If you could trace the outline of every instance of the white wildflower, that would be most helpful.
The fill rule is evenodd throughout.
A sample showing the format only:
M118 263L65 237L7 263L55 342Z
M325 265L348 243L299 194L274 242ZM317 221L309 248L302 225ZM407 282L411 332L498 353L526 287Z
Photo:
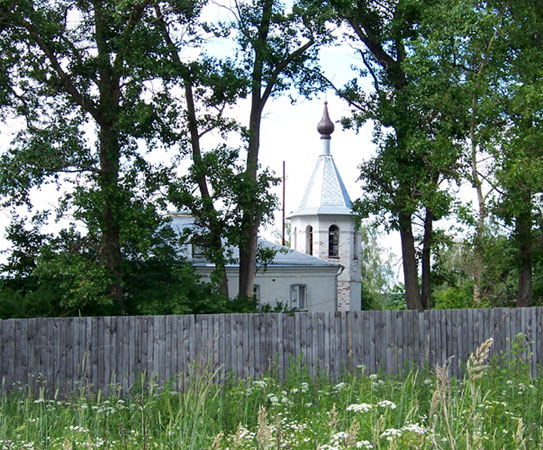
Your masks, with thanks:
M387 429L380 435L380 439L381 438L387 437L386 438L397 436L401 436L402 432L402 430L393 428L389 428L391 429Z
M401 429L404 431L412 432L418 434L424 434L426 431L426 429L422 426L418 424L407 424Z
M370 411L373 407L373 405L365 403L361 403L363 404L353 404L349 405L346 409L347 411L360 412L366 412Z
M344 432L337 432L332 436L332 440L335 441L345 440L348 436L348 433Z
M378 403L379 408L380 407L383 408L387 408L396 409L396 404L388 400L383 400Z

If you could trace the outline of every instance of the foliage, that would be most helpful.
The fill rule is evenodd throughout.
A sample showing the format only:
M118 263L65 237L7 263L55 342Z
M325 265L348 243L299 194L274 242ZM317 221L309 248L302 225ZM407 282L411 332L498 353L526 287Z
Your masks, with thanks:
M361 250L360 254L361 270L362 310L377 309L382 309L387 302L387 294L391 288L392 281L394 278L394 271L392 265L392 256L390 253L385 257L387 250L381 247L378 241L382 236L379 232L377 227L365 226L361 225Z
M113 386L110 394L94 393L84 389L69 399L47 398L40 392L27 392L24 387L0 398L0 444L5 447L38 448L45 442L52 449L85 446L89 448L165 448L264 449L282 447L297 449L410 448L424 449L483 448L541 448L543 436L541 402L543 378L531 379L523 362L526 355L521 338L512 343L512 353L507 364L487 363L489 340L472 354L463 380L451 379L443 367L406 373L403 377L366 374L364 366L345 374L338 381L331 381L322 376L314 376L293 362L282 378L269 373L258 379L237 380L228 378L223 384L216 382L219 375L208 368L191 368L188 372L190 381L181 376L163 388L151 382L148 386L135 388L129 396L123 396Z
M40 234L37 222L29 233L22 222L11 226L10 236L17 245L10 253L8 261L2 268L4 275L0 281L0 318L21 317L48 317L53 316L138 314L177 314L243 312L255 312L256 306L238 300L232 301L221 295L213 285L201 282L194 268L177 255L177 242L179 238L165 223L159 230L146 235L140 230L134 243L129 238L123 239L124 254L128 256L123 262L125 306L123 311L108 295L108 278L93 261L99 242L74 230L64 231L58 236ZM148 247L146 254L140 253L138 244L145 237Z

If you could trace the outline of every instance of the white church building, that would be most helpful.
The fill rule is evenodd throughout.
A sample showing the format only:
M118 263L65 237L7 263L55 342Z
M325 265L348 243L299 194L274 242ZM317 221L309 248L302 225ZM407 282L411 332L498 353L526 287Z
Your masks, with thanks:
M334 130L334 125L329 116L325 101L323 116L317 127L320 137L321 146L320 153L299 207L287 217L291 223L291 249L260 239L259 245L276 249L275 258L265 267L259 267L256 274L254 294L260 304L275 305L280 302L285 306L303 311L344 311L361 309L361 271L359 256L361 236L354 223L349 196L331 154L331 135ZM208 279L214 267L203 259L195 247L188 243L181 250L185 257L191 261L203 279ZM236 263L226 267L230 294L234 298L238 293L239 269ZM173 213L171 226L183 230L192 223L192 216L184 213Z

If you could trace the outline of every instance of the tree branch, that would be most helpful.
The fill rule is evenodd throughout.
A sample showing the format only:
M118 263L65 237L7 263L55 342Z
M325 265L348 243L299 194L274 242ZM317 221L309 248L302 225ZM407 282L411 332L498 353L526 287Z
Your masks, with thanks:
M23 18L18 19L18 23L22 28L26 30L31 37L48 59L54 71L60 79L65 90L75 102L85 110L90 113L97 122L100 122L100 116L94 102L89 98L81 93L74 85L70 75L63 70L55 53L49 46L41 36L38 30ZM0 12L6 14L5 10L0 9Z
M312 37L310 40L293 52L291 53L277 65L271 76L269 81L266 83L266 87L261 97L261 110L272 92L273 88L276 83L278 78L281 73L288 65L299 57L309 48L313 45L315 41Z

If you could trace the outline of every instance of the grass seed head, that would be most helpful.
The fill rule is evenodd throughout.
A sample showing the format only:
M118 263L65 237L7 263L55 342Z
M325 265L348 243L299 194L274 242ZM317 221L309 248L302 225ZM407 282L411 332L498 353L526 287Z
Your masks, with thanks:
M471 353L467 363L467 367L468 377L470 381L474 380L481 377L488 366L486 363L489 353L491 347L493 343L493 339L494 338L490 337L478 347L474 353Z

